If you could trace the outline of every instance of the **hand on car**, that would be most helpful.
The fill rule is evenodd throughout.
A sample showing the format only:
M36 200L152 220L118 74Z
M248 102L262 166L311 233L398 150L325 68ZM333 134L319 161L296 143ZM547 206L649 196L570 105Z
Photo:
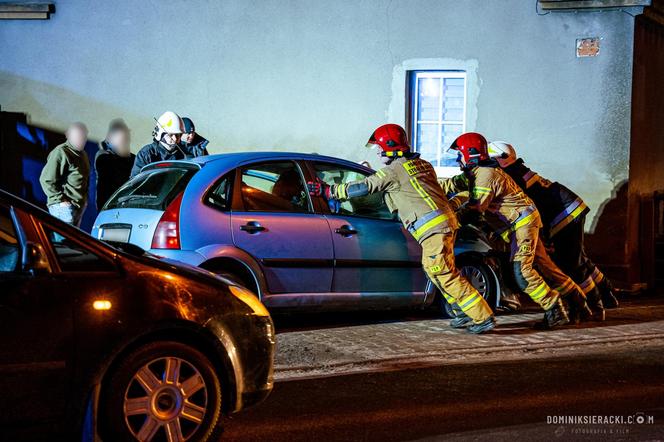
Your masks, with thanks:
M331 191L331 187L321 180L316 178L316 181L311 181L307 182L308 189L311 196L322 196L328 200L332 199Z

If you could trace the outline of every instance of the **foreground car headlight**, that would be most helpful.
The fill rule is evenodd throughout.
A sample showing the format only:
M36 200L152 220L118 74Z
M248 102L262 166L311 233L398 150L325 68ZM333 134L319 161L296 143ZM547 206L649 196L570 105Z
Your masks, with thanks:
M256 316L266 317L270 316L268 311L264 305L260 301L252 292L244 288L237 286L232 286L228 286L232 294L234 295L243 302L250 307L253 312Z

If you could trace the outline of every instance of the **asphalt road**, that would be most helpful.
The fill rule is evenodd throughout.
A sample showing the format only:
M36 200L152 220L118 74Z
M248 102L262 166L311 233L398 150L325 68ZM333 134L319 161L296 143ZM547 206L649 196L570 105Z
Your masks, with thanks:
M363 441L446 440L664 440L664 341L661 347L615 350L599 355L476 364L461 364L411 370L361 374L277 383L271 396L258 407L226 420L225 440L244 441ZM568 424L548 423L547 416L591 415L596 416L634 416L640 412L653 417L653 424Z

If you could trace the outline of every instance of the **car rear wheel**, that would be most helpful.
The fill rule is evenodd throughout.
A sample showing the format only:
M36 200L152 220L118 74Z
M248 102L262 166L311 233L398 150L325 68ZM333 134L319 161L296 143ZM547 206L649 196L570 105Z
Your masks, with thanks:
M472 255L461 255L456 258L456 265L460 272L478 291L488 303L491 309L495 311L499 289L496 283L496 278L493 269L480 257ZM441 296L441 300L445 313L450 317L456 316L449 303Z
M152 343L139 348L126 357L112 373L102 395L100 406L100 426L104 440L177 441L216 440L221 432L222 384L211 361L203 354L194 348L178 342L165 341Z

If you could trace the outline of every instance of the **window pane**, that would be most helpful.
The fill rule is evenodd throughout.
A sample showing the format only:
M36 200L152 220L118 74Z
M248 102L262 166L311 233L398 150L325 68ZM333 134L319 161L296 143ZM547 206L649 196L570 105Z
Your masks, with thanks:
M390 220L395 219L385 204L383 191L362 197L353 198L343 202L339 205L335 207L331 206L331 210L335 213ZM358 171L327 163L315 163L315 168L317 177L329 185L347 183L364 179L366 175Z
M166 168L151 170L138 175L120 188L104 206L104 210L116 208L140 208L160 210L165 210L168 206L183 190L196 172L196 170L185 168Z
M218 182L215 186L208 194L206 200L209 205L221 210L226 210L230 209L231 201L231 184L234 173L229 173Z
M437 166L437 160L438 144L437 140L438 136L438 124L417 124L417 143L416 150L421 154L422 158Z
M0 272L11 272L17 269L19 261L19 245L9 209L5 207L0 207Z
M442 130L442 136L441 140L442 156L440 166L457 166L456 160L457 156L457 152L447 152L449 146L453 143L456 138L462 134L463 126L460 124L444 124Z
M437 78L420 78L418 81L418 111L417 120L429 120L438 121L439 119L440 105L440 83L441 79Z
M64 236L49 229L45 229L50 242L57 257L61 270L66 271L83 272L87 271L92 272L103 272L114 271L115 267L107 260L82 247L75 242Z
M251 211L288 212L309 212L309 206L308 193L296 165L291 162L281 162L277 163L267 163L243 169L241 194L245 209Z
M464 117L464 93L465 95L464 84L465 80L462 78L444 78L443 99L443 120L448 120L463 121Z

